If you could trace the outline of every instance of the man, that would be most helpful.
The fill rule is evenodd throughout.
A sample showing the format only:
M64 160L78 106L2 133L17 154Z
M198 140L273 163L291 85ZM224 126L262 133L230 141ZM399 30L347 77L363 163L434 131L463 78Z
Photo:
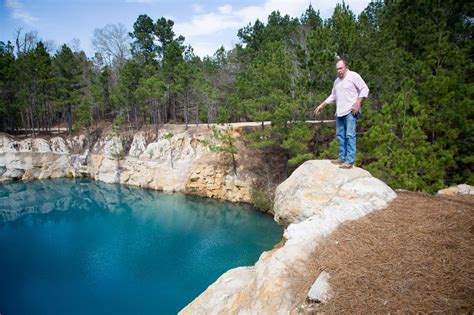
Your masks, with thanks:
M331 95L314 110L315 114L319 115L320 111L329 104L336 103L336 136L339 142L339 155L337 160L333 160L332 163L340 165L340 168L351 169L355 161L356 153L356 124L360 114L360 110L363 102L368 96L369 90L366 84L359 74L349 70L347 61L343 60L339 60L336 64L337 77L334 83Z

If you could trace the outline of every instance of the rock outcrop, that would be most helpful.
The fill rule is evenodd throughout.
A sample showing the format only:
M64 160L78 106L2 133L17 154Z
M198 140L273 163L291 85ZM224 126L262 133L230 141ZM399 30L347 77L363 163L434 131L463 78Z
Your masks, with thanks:
M386 201L391 199L393 192L387 185L372 176L368 171L355 167L349 171L341 169L327 161L312 161L299 168L284 182L278 186L275 196L274 211L276 220L284 224L301 222L311 217L325 215L324 209L331 209L331 214L340 213L346 216L348 208L358 217L362 216L374 209L379 209L386 206Z
M257 177L255 173L246 169L245 163L240 163L240 154L236 155L239 167L237 175L233 174L232 168L225 154L211 152L206 144L210 136L210 130L206 127L195 127L187 129L181 126L168 126L157 133L150 131L138 132L131 137L110 133L103 135L94 143L88 143L85 136L76 136L66 140L58 136L49 140L39 138L18 140L6 134L0 134L0 181L15 179L21 180L55 178L69 176L73 177L86 176L108 183L118 183L171 192L181 192L237 202L251 202L251 188ZM234 133L238 142L239 133L237 129Z
M474 195L474 186L469 185L465 184L460 184L460 185L449 187L438 191L437 194L440 195Z
M14 179L28 180L72 176L88 176L94 179L110 183L119 183L167 191L178 191L226 200L250 202L253 183L259 179L256 170L259 166L254 152L246 151L235 135L239 149L237 156L238 176L234 175L227 156L210 151L205 143L210 137L208 128L183 129L184 127L175 126L157 132L140 132L130 137L109 133L101 137L94 143L89 143L84 136L77 136L66 140L60 137L49 139L30 139L18 140L5 134L0 134L0 181ZM262 254L255 266L232 269L223 275L194 301L182 310L181 314L219 314L223 313L264 314L287 314L295 308L294 276L305 272L310 258L319 240L333 231L343 222L359 218L376 209L382 208L397 195L386 185L371 176L368 172L358 168L343 170L327 161L308 161L301 166L284 182L276 190L274 207L275 219L287 226L282 247Z
M74 174L79 165L73 161L80 161L77 154L70 154L67 143L63 138L57 137L53 138L49 141L42 139L28 139L17 141L13 138L5 134L0 134L0 181L12 179L18 179L25 180L63 177L69 174Z
M293 279L295 275L304 274L312 254L319 240L333 231L343 222L357 219L377 209L385 207L396 195L387 185L371 176L368 172L358 168L343 170L327 161L308 161L301 166L284 182L276 190L274 209L276 220L289 224L284 235L286 241L282 247L262 254L255 266L232 269L223 275L195 300L180 312L184 314L288 314L295 308L297 303Z

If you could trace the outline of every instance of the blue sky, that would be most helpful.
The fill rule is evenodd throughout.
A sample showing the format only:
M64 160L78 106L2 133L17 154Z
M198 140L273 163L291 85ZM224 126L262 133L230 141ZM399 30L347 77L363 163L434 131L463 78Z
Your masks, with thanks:
M74 40L76 44L90 56L94 53L91 41L94 29L103 27L108 24L116 24L121 23L131 32L134 23L140 14L147 14L155 21L162 16L175 21L174 29L176 34L185 36L187 44L191 44L194 49L195 54L200 56L211 55L222 45L227 49L238 43L237 30L258 19L264 22L271 11L278 10L283 14L288 14L293 17L300 17L310 3L318 10L323 18L331 16L336 3L343 1L329 0L227 0L220 1L214 0L193 1L185 0L62 0L0 0L0 40L5 41L9 40L14 42L16 31L21 28L23 33L31 31L36 31L42 41L49 41L52 47L58 47L65 43L72 45ZM368 4L370 0L345 0L354 13L359 14Z

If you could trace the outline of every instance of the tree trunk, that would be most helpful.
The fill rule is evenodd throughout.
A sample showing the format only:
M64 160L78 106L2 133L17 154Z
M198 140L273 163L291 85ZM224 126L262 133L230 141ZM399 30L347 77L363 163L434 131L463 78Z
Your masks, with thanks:
M29 119L32 133L33 138L36 138L36 134L35 129L33 115L33 111L31 106L29 106L29 108L28 112L27 119Z
M176 99L173 95L172 100L172 112L173 116L172 117L174 122L176 122L177 117L176 112Z
M212 111L210 102L209 101L207 94L205 97L205 101L207 105L207 127L210 128L211 112Z
M67 123L68 133L71 138L72 135L72 106L73 105L69 104L67 106Z
M140 129L139 119L138 115L137 106L132 107L134 108L134 113L135 127L137 131Z
M199 125L199 102L197 102L196 104L196 108L195 123L197 125Z
M233 153L232 152L232 157L233 171L235 176L237 176L237 163L235 158L235 154Z
M185 128L188 129L188 96L186 91L185 95L184 110L185 126Z

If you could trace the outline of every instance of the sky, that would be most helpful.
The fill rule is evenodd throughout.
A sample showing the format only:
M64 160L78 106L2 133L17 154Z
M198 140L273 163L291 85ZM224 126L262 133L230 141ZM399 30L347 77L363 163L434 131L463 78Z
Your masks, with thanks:
M93 56L94 51L92 43L93 34L95 29L104 27L108 24L123 24L128 31L132 31L133 24L140 14L146 14L155 21L162 17L173 20L175 24L173 29L177 35L183 35L186 39L185 43L192 46L196 55L203 57L207 55L212 56L217 49L222 45L228 50L238 43L237 31L249 23L253 23L257 18L266 23L268 15L273 11L279 10L282 15L287 14L293 17L300 17L311 3L315 10L319 10L321 18L326 19L332 15L336 3L342 3L342 0L208 0L176 0L172 1L168 0L0 0L0 41L15 41L17 30L21 29L22 34L32 31L36 31L40 39L49 43L52 48L56 48L65 43L77 50L84 50L88 56ZM370 0L344 0L354 14L359 14L368 4Z

